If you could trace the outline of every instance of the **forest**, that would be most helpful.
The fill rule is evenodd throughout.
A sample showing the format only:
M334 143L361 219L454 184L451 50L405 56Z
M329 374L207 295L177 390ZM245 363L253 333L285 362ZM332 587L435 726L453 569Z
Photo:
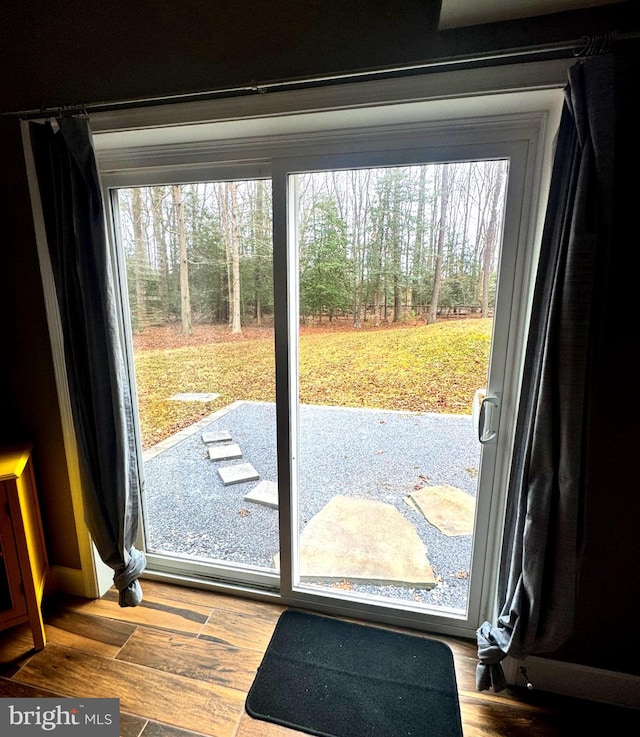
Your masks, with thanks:
M433 323L443 316L492 316L505 205L508 160L489 160L297 173L289 175L290 209L294 214L293 227L301 323L346 320L358 329L366 322L375 325L413 320ZM274 305L273 281L272 191L270 178L128 188L119 190L117 199L120 241L125 258L132 326L135 333L157 325L178 324L183 335L190 335L195 322L228 325L230 332L241 335L244 325L272 325Z

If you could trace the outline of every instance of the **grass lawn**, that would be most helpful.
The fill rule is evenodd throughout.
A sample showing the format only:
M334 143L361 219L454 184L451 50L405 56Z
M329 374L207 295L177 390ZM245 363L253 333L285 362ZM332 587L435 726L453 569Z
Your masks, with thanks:
M474 392L486 384L492 319L471 318L440 322L433 325L368 327L360 330L339 326L302 327L300 337L300 399L301 403L461 414L470 414ZM197 326L192 336L182 339L174 327L151 328L134 338L134 356L143 446L147 448L217 410L237 400L275 401L273 332L269 329L247 328L241 337L229 335L225 328L217 326ZM213 392L221 394L218 399L205 403L170 400L171 395L185 392Z

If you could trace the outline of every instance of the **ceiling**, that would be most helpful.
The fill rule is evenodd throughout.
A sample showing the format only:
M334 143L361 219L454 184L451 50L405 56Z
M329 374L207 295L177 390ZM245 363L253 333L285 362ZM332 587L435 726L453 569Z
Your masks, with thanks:
M615 3L623 0L442 0L439 26L439 30L489 23L573 10L583 9Z

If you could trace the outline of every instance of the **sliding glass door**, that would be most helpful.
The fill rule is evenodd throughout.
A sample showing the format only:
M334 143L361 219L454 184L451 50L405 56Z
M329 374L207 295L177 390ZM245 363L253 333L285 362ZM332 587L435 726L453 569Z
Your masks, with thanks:
M472 634L488 605L496 572L504 494L510 456L530 271L531 205L524 199L533 179L530 132L496 133L481 127L438 138L414 130L348 138L337 154L335 141L270 145L267 139L248 155L236 140L219 164L178 164L169 148L161 165L118 169L104 175L111 205L114 254L122 288L123 327L131 345L131 378L139 407L140 471L144 479L142 542L153 574L279 598L287 604L462 634Z
M266 178L185 183L116 189L111 197L117 220L120 263L126 276L128 309L127 331L130 335L136 387L144 489L143 545L152 564L183 570L184 566L236 581L267 585L273 579L278 552L277 476L276 461L271 182Z
M459 156L439 161L420 160L416 151L398 151L375 157L365 156L282 160L274 169L276 239L286 243L278 271L287 275L275 292L281 294L278 359L288 368L278 387L282 424L280 460L288 459L280 492L286 511L281 534L289 562L283 584L289 595L305 602L334 602L348 610L422 622L433 617L460 629L475 627L481 605L492 507L501 493L495 484L507 444L500 444L502 398L510 355L520 222L518 214L523 190L523 149L516 146L499 156Z
M338 589L379 602L428 606L466 614L482 450L472 418L473 398L488 385L496 280L501 251L508 159L309 172L291 175L298 281L298 451L296 555L299 582L327 595Z

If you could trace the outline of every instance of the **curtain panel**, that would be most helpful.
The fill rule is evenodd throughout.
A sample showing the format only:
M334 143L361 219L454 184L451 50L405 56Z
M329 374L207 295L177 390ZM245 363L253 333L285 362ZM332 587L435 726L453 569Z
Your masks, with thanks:
M600 345L608 264L614 245L614 183L614 164L620 116L618 102L626 79L617 75L614 53L579 61L570 70L557 140L528 340L509 487L498 593L500 614L496 622L484 622L477 632L478 650L477 689L501 691L506 685L501 663L507 655L520 659L533 654L548 654L558 649L572 633L578 587L584 530L587 456L590 434L590 402Z
M140 494L133 406L122 341L117 322L116 297L107 241L102 196L88 119L79 117L63 117L56 121L29 124L43 215L63 334L67 375L78 451L86 522L100 557L114 572L114 584L118 589L120 606L134 606L140 603L142 594L139 578L146 565L144 553L134 547L138 531Z

